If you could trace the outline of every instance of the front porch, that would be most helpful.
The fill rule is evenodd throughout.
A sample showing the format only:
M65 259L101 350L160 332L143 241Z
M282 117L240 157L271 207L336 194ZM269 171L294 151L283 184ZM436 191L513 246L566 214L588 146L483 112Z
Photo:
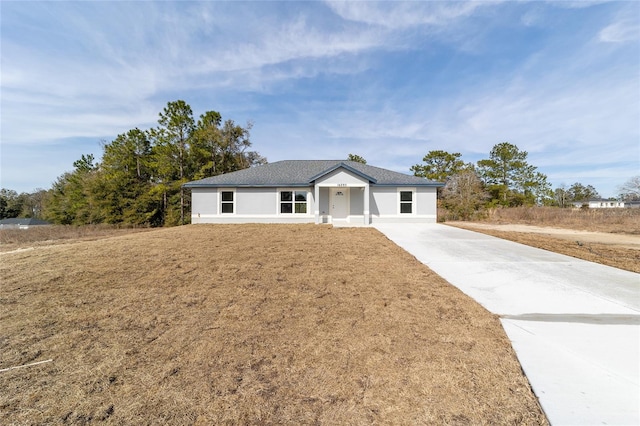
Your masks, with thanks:
M336 226L351 226L358 225L369 226L370 222L370 182L376 182L373 178L350 167L340 164L318 175L313 178L315 207L314 211L315 223L330 223Z
M370 218L369 204L370 200L369 186L368 182L364 184L357 184L336 186L319 184L315 185L315 204L316 208L314 212L316 224L328 223L337 226L370 226Z

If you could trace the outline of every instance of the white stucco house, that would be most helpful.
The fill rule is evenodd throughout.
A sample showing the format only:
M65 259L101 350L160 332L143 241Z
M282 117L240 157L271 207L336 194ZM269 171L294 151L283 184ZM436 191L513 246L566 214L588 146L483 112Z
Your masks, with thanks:
M32 218L8 218L0 220L0 229L21 229L25 230L32 227L43 226L48 226L52 224L43 220Z
M597 198L599 199L591 199L584 201L578 201L573 203L574 207L577 208L587 207L590 208L625 208L625 202L623 201L607 199Z
M183 187L191 189L191 223L330 223L336 225L359 226L385 222L436 222L437 216L436 190L444 184L352 161L334 160L286 160L267 164L186 183Z

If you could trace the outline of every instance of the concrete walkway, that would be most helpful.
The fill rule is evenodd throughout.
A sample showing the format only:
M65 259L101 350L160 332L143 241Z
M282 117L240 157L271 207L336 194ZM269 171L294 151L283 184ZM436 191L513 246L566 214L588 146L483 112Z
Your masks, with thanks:
M438 274L499 316L535 393L552 425L640 425L640 275L546 251L470 231L439 224L380 224L375 227Z

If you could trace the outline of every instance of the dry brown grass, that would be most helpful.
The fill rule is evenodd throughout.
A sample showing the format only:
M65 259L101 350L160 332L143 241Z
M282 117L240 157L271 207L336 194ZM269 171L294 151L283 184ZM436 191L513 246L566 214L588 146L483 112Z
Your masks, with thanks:
M111 424L542 424L547 423L497 319L372 228L342 229L310 225L232 225L226 226L189 226L44 247L1 255L2 292L0 296L0 369L52 358L53 362L0 373L0 424L81 424L105 421Z
M640 234L640 209L563 209L551 207L519 207L515 208L501 208L489 210L483 221L491 223L517 223L541 226L547 226L580 230L630 234Z
M137 227L138 228L127 227L122 227L106 225L87 225L83 226L61 225L33 226L28 229L0 229L0 252L10 251L21 247L57 244L67 241L87 240L98 239L110 236L129 234L136 232L147 231L151 228Z
M475 222L446 222L450 225L479 232L534 247L613 267L633 272L640 273L640 246L636 245L632 247L626 243L598 242L586 241L578 234L565 235L554 233L529 232L525 229L521 231L509 231L502 228L501 224L493 228L480 226Z
M517 208L501 208L488 211L483 220L476 223L497 225L494 229L476 226L473 222L447 222L447 224L468 229L520 243L589 261L630 271L640 273L640 251L637 246L631 246L620 237L616 240L615 235L634 236L623 238L626 240L640 236L640 209L564 209L549 207L519 207ZM501 228L501 225L518 224L582 231L606 233L609 237L605 236L599 241L586 241L578 235L563 235L556 232L550 233L529 232L525 230L517 232Z

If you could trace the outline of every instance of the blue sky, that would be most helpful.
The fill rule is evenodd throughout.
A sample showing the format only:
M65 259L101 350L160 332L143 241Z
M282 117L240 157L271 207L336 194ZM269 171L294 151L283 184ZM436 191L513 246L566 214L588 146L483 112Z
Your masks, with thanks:
M1 186L23 192L47 188L83 154L101 155L101 142L135 127L147 129L156 125L158 114L168 101L182 99L191 105L196 116L212 109L241 124L253 120L252 147L272 162L285 159L341 159L352 153L365 157L370 164L406 173L430 150L460 152L467 163L487 158L493 145L507 140L529 153L529 162L547 176L554 187L575 182L592 185L605 197L617 195L617 187L640 172L640 2L553 1L549 2L251 2L0 2L1 29L1 141L0 148Z

